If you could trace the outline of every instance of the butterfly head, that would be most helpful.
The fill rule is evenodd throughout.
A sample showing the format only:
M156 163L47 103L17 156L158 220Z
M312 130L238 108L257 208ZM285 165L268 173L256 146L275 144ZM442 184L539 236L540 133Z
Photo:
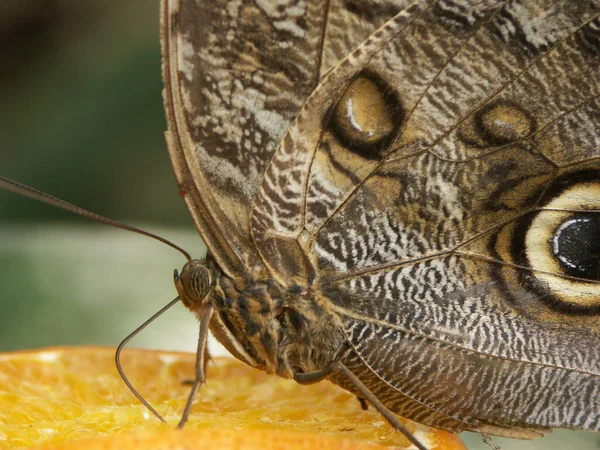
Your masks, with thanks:
M215 277L214 268L210 261L203 259L192 259L185 264L180 275L176 269L174 275L174 280L177 291L182 302L187 308L193 311L203 309L208 301L208 299Z

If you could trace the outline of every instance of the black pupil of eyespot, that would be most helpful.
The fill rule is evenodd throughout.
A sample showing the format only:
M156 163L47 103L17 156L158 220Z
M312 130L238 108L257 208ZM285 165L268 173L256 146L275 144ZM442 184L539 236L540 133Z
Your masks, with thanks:
M558 228L553 238L553 251L566 275L593 280L600 280L600 213L578 213L563 222Z

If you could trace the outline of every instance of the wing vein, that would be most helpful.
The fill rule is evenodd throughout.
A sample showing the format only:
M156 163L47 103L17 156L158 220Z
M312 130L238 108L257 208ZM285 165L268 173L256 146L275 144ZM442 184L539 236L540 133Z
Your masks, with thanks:
M591 375L596 376L600 374L573 368L563 367L552 364L512 358L492 354L460 345L456 343L445 341L407 328L402 326L391 324L385 321L362 315L355 313L333 303L327 299L328 304L336 313L346 317L376 325L385 328L404 333L426 340L441 344L445 346L483 356L489 358L498 359L519 364L526 364L554 369L566 370L586 375Z
M321 73L324 56L325 47L325 43L327 32L331 4L331 0L325 0L324 12L324 16L321 33L318 52L317 53L317 62L314 75L315 77L313 81L313 89L317 87L321 78Z

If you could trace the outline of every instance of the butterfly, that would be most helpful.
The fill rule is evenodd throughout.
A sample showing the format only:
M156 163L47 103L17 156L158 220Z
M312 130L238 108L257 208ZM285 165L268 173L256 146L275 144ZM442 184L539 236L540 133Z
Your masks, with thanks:
M234 356L254 367L305 383L327 378L372 403L390 420L391 411L428 425L455 432L468 430L529 439L555 427L600 431L600 129L600 3L596 1L493 0L248 2L163 0L162 31L168 147L183 198L209 251L208 259L186 267L177 282L182 299Z
M234 356L254 367L304 383L327 379L372 402L390 421L391 411L425 424L455 432L467 430L528 439L555 427L600 431L600 98L600 3L596 1L493 0L248 2L163 0L162 18L167 144L183 198L209 251L208 259L184 268L177 285L182 299Z

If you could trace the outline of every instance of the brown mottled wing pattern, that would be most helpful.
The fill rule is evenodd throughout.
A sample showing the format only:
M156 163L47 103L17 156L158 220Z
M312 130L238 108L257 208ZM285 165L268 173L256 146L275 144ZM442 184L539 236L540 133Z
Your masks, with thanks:
M251 230L258 252L276 278L308 286L336 316L351 346L343 362L391 409L417 421L452 430L473 429L523 437L551 426L600 431L600 290L597 253L589 257L573 249L587 247L598 253L597 244L570 244L574 230L596 242L600 204L600 5L599 1L499 0L418 1L389 21L325 75L298 115L271 161L253 203Z
M374 1L366 11L361 1L288 0L283 2L210 0L162 0L162 11L165 99L169 128L167 139L177 178L186 202L211 253L226 273L239 276L260 262L250 236L250 206L272 155L303 104L318 82L321 73L327 71L385 21L408 4L408 0ZM350 26L354 34L346 33Z

